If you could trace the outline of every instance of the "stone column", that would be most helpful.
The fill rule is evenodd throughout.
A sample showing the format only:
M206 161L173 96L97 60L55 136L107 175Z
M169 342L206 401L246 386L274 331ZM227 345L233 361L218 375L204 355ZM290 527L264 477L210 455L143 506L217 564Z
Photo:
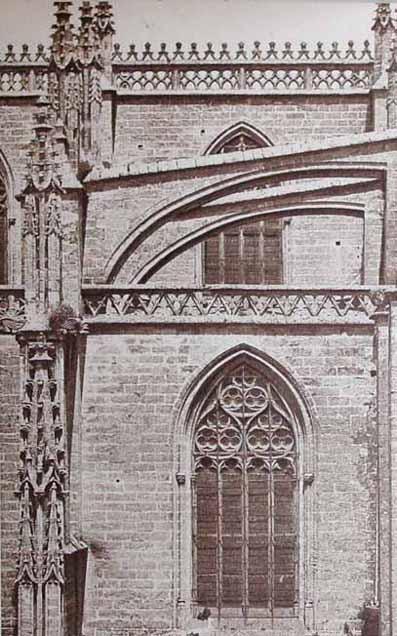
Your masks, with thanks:
M377 4L374 24L372 28L374 32L375 47L374 56L374 84L381 83L386 85L386 72L389 66L390 60L390 49L392 44L392 40L396 33L394 22L392 18L391 10L389 2L381 2Z
M391 554L390 563L390 584L391 616L391 634L397 635L397 295L394 296L390 304L390 319L389 342L390 369L389 373L390 407L389 446L390 480L389 508L390 514L390 550Z
M392 56L390 64L388 68L388 79L387 102L386 100L387 108L387 128L393 128L397 127L397 66L396 51L394 47L392 51Z
M376 582L375 599L379 602L380 610L380 631L379 636L391 636L391 596L390 563L391 556L390 551L391 528L390 509L390 430L389 407L390 402L389 395L389 313L387 305L383 302L379 305L377 310L372 317L375 322L375 359L377 370L377 396L376 400L377 422L377 443L378 447L377 466L377 477L378 481L377 496L377 528L376 537L377 545Z

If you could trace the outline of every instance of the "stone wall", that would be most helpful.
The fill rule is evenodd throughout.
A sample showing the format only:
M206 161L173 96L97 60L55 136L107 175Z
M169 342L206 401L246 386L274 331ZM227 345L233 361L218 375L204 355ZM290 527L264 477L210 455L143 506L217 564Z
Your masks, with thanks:
M117 106L115 153L119 161L154 161L203 155L211 143L222 133L232 126L241 122L251 124L269 138L274 145L323 139L327 137L365 132L371 129L371 108L368 95L288 96L235 96L202 96L142 97L136 99L126 98Z
M370 415L376 386L372 374L372 336L370 331L307 328L245 327L235 325L227 330L215 327L147 328L121 335L94 335L88 339L83 394L82 443L82 533L91 553L86 601L86 633L92 635L94 627L101 632L130 634L172 630L176 597L176 556L173 550L174 533L179 531L173 500L175 495L176 425L182 401L192 381L216 357L232 347L246 343L265 353L287 367L311 402L318 449L314 483L314 517L317 534L315 601L318 628L326 633L340 633L346 620L355 618L364 600L373 594L375 576L374 429ZM188 549L183 556L188 564L191 554Z
M1 550L1 580L2 600L1 607L2 635L7 636L13 636L16 624L15 599L14 594L15 590L16 562L18 547L19 525L19 506L15 493L17 474L19 450L19 439L18 426L20 393L19 392L19 347L14 336L0 335L0 376L1 396L0 423L0 458L1 492L0 504L1 524L0 546Z

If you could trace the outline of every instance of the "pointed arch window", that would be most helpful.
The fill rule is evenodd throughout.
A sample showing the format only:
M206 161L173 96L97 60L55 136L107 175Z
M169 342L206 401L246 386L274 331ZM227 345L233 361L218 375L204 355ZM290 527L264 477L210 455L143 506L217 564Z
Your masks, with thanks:
M0 176L0 284L6 284L8 272L7 271L8 243L8 231L7 208L7 189L4 181Z
M199 410L193 441L193 541L194 560L193 577L194 584L193 599L199 606L211 608L221 616L231 608L242 616L271 615L288 610L290 615L294 615L298 596L298 495L297 444L294 429L294 416L286 401L273 383L255 368L244 362L225 374L219 379Z
M269 219L251 224L245 224L238 227L234 226L212 236L205 241L204 248L204 283L209 284L251 284L255 285L278 284L283 283L282 252L282 221L278 219ZM255 149L272 145L271 141L262 133L254 127L244 123L238 123L223 133L207 148L207 154L218 154Z

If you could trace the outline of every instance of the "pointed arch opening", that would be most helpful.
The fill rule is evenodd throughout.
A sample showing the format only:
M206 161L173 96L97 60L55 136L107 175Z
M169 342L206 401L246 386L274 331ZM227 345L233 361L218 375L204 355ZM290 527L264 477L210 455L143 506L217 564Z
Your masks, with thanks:
M221 620L272 619L298 618L310 626L314 620L305 608L313 606L313 580L309 564L314 541L312 488L307 488L308 476L314 473L313 433L309 411L294 382L275 361L250 347L243 347L230 352L200 381L185 413L184 440L180 446L178 472L186 471L191 487L184 491L178 489L179 509L187 513L177 534L184 548L180 550L179 576L180 586L178 598L188 598L195 617L206 609ZM183 554L191 556L190 569L183 560Z
M204 154L219 154L239 151L243 151L272 146L274 145L267 136L254 126L245 122L238 122L225 130L213 140L206 150Z

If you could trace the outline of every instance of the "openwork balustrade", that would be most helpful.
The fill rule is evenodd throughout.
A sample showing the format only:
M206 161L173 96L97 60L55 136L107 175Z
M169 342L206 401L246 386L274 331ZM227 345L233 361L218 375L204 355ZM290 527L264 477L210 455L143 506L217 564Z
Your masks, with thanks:
M12 289L0 286L0 333L12 333L21 329L22 329L26 322L24 291L21 289Z
M186 321L212 321L216 322L249 320L255 322L367 322L378 307L384 303L384 296L381 292L365 288L358 288L354 290L294 289L270 287L266 289L228 287L224 288L187 289L113 288L84 287L83 293L85 318L89 321L99 322Z
M320 41L314 51L309 51L305 42L296 50L292 49L291 43L286 43L283 49L278 51L274 42L263 48L260 42L255 42L252 49L246 50L244 43L240 43L236 52L229 51L227 44L222 44L219 51L215 51L212 44L208 43L206 50L200 51L194 42L188 51L184 51L181 43L177 43L174 51L167 51L166 45L162 44L158 53L151 51L151 45L147 43L142 54L138 54L133 44L126 54L122 53L119 45L115 45L113 57L113 74L115 87L123 91L195 91L218 90L224 91L245 90L324 90L365 89L371 86L373 63L368 40L360 52L355 51L353 42L349 42L347 50L342 52L334 42L330 51L324 51L323 45Z
M112 56L112 72L113 84L120 92L173 91L198 92L203 91L219 91L308 90L312 91L331 90L355 90L371 88L374 63L368 40L359 51L350 40L346 49L341 50L335 41L327 51L320 41L314 50L309 50L307 44L303 43L296 49L288 42L278 50L274 42L264 45L257 41L250 47L240 42L236 51L230 51L227 44L222 44L219 50L210 43L201 51L194 42L185 50L179 42L168 51L166 44L161 44L159 52L154 52L150 44L145 44L142 52L137 51L134 44L124 53L119 44L115 44ZM50 53L40 44L35 51L24 45L21 52L15 52L13 45L8 45L6 52L0 54L0 94L26 94L34 92L48 93Z
M46 92L48 81L48 70L49 56L43 45L38 45L36 50L30 50L28 45L22 45L22 52L15 52L13 45L7 45L6 53L0 54L0 93L17 94L21 94L35 92Z

